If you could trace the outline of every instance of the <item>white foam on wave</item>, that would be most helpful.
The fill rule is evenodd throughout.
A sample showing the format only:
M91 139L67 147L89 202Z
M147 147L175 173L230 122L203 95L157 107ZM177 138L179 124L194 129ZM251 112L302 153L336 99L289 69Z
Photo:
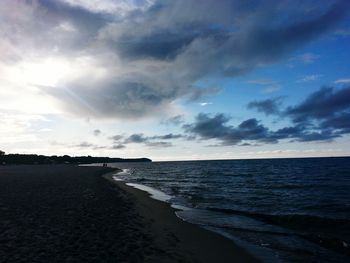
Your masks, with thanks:
M117 176L122 176L129 175L130 173L130 169L122 169L122 171L119 171L115 173L112 177L115 181L123 181L125 180Z
M168 203L170 204L172 208L179 210L186 211L191 209L182 205L172 204L170 201L173 197L159 190L152 187L140 184L134 183L126 183L126 185L133 187L139 190L144 191L150 194L150 197L156 200ZM113 180L118 181L125 181L125 180L117 176L129 175L131 174L130 169L122 169L122 171L116 173L112 176ZM182 219L182 218L178 216L178 217Z
M118 181L124 181L124 180L116 176L112 176L113 180Z
M151 187L140 184L132 183L126 183L126 185L130 186L135 188L146 192L150 194L150 197L156 200L168 203L170 203L171 207L178 210L186 211L192 209L184 206L171 203L170 202L170 201L172 198L173 197L161 191ZM181 217L178 218L182 219Z
M130 169L122 169L122 171L117 173L119 175L127 175L131 174L130 171Z
M148 192L151 196L151 198L161 201L166 202L168 202L172 197L163 192L151 187L140 184L132 183L126 183L126 185L130 186L143 191Z

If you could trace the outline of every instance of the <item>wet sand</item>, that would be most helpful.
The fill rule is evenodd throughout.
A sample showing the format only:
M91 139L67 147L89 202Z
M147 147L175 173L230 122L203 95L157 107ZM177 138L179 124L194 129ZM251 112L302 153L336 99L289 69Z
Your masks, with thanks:
M111 179L112 169L97 167L81 167L70 165L23 165L21 166L0 166L0 262L254 262L254 259L228 239L194 225L182 221L175 216L174 211L168 204L149 198L148 194L128 186L121 182L115 182Z

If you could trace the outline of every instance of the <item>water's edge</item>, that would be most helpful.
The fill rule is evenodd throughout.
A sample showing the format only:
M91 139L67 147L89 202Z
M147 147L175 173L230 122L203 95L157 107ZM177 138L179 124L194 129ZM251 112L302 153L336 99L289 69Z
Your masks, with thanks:
M167 203L170 207L175 209L174 213L177 218L186 222L193 224L210 231L225 237L230 240L236 245L240 247L256 258L262 262L275 262L275 257L272 251L266 251L260 248L226 233L220 229L206 224L201 224L192 221L185 215L196 213L200 213L200 209L196 209L172 203L171 200L173 197L155 188L144 185L137 183L129 183L117 176L120 175L125 175L129 173L129 169L122 169L122 171L117 171L112 175L112 179L117 182L121 182L128 186L132 187L141 191L148 193L149 197L155 200Z

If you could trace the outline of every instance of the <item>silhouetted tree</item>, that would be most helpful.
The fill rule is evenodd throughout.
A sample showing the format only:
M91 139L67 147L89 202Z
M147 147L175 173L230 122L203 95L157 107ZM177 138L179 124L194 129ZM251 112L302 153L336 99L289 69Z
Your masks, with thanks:
M6 155L4 151L0 151L0 164L64 164L62 163L69 164L82 164L101 163L124 162L151 162L151 160L146 158L128 159L119 158L101 157L84 156L72 157L67 155L61 156L48 156L32 154L10 154Z

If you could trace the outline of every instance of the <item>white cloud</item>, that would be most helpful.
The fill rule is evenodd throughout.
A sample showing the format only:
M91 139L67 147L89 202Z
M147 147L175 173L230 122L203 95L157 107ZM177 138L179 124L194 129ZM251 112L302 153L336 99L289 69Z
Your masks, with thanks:
M269 86L261 90L260 93L266 94L276 92L280 90L281 88L282 87L278 84L274 84L276 85Z
M37 132L40 132L40 130L33 130L33 126L38 123L47 123L49 120L45 116L10 110L5 109L1 109L0 116L0 141L3 145L7 145L12 144L24 142L35 142L39 140Z
M261 90L260 89L260 93L265 94L276 92L280 90L281 88L281 86L278 81L269 79L253 79L255 80L250 80L246 81L247 83L261 85L265 87Z
M204 106L202 107L214 104L211 102L201 102L200 104L199 102L200 106Z
M339 84L345 84L350 83L350 78L348 79L339 79L335 81L334 82L334 83Z
M306 53L301 55L300 54L299 59L305 64L311 64L315 62L315 60L319 59L320 57L319 55L311 53Z
M324 75L320 74L315 74L311 75L308 75L303 77L296 82L304 82L315 81L322 77Z
M278 82L274 80L268 79L256 79L252 80L249 80L245 82L252 84L267 85L277 84Z
M36 131L39 132L49 132L54 131L52 129L48 128L43 128Z
M144 9L150 6L153 1L149 0L138 1L126 0L70 0L60 0L67 3L73 6L78 6L87 9L92 12L101 12L108 13L120 16L124 16L128 14L128 13L137 9Z

